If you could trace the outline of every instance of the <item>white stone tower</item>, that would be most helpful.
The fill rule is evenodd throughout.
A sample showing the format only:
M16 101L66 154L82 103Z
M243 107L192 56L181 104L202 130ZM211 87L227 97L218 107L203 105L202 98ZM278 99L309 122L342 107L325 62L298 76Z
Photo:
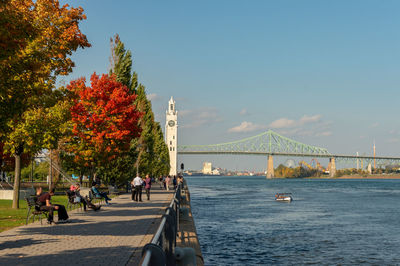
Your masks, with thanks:
M169 151L170 163L170 173L168 174L172 175L170 176L177 175L177 126L178 128L177 121L177 113L178 113L175 108L175 102L172 96L170 100L169 99L168 109L166 112L166 118L165 135L166 143L168 147Z

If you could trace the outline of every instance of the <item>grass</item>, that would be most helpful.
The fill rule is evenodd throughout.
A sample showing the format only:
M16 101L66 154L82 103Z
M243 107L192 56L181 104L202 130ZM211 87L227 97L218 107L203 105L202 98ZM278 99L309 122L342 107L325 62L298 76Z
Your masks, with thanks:
M27 211L27 204L25 200L19 200L19 209L12 209L12 200L0 200L0 232L16 227L23 225L25 225L26 221ZM51 200L52 204L60 204L66 206L69 199L65 196L53 196ZM31 218L29 222L33 222Z
M27 211L27 204L25 200L19 200L19 209L12 209L12 200L0 200L0 232L8 230L12 228L20 226L25 225L26 221ZM66 195L56 195L51 197L51 202L54 204L59 204L63 205L67 208L68 199ZM107 195L111 198L115 198L115 195ZM30 218L29 223L33 222ZM78 206L74 206L72 208L74 209ZM39 219L35 216L35 220Z

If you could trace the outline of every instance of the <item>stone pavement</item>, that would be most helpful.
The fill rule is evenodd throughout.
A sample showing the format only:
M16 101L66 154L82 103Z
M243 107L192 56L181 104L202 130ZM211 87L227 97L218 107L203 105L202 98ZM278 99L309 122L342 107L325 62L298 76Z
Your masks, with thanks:
M96 212L90 210L86 212L76 210L69 213L70 223L54 225L47 225L45 221L42 226L39 222L19 227L0 233L0 265L37 265L41 264L52 265L137 265L141 258L141 248L150 241L160 222L161 217L173 196L173 189L168 192L159 189L159 185L155 184L152 189L151 200L148 202L143 192L143 202L133 202L130 198L130 194L125 194L113 199L110 206L103 205L100 211Z

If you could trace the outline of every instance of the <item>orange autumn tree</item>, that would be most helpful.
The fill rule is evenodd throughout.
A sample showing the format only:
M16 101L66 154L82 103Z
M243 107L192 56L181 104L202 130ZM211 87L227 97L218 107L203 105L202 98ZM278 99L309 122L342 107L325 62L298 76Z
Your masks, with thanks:
M0 0L0 7L0 137L0 141L4 143L5 152L15 157L15 170L13 204L13 208L19 208L19 193L21 166L21 154L24 152L32 155L42 148L36 142L28 143L26 138L39 140L46 128L41 128L36 132L32 132L26 125L26 121L32 121L31 114L40 113L54 104L55 81L58 75L66 75L71 72L74 64L70 57L73 51L90 46L85 35L80 32L79 21L86 19L81 7L75 8L65 5L61 6L58 0Z
M70 57L73 51L79 48L90 47L85 35L81 33L78 25L80 21L86 19L82 7L74 8L67 5L60 6L59 1L53 0L39 0L35 1L29 0L1 0L0 5L0 51L0 109L0 136L11 129L6 127L9 121L19 117L27 109L41 105L43 95L51 95L57 75L66 75L71 72L74 64Z
M75 95L71 109L72 125L72 135L65 145L65 150L74 155L75 161L78 165L83 165L90 169L91 179L96 168L100 165L106 165L109 161L114 159L122 152L129 150L131 140L140 135L140 129L138 125L138 120L142 115L136 108L134 104L137 95L130 93L128 88L117 81L115 75L108 75L104 74L100 77L94 73L91 77L91 87L86 87L84 78L73 81L66 88Z

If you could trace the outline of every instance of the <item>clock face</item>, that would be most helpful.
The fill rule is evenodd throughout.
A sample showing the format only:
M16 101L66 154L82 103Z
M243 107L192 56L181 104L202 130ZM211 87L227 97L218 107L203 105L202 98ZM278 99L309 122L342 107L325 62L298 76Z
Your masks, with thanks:
M176 124L175 123L173 120L169 120L168 123L169 126L172 127Z

